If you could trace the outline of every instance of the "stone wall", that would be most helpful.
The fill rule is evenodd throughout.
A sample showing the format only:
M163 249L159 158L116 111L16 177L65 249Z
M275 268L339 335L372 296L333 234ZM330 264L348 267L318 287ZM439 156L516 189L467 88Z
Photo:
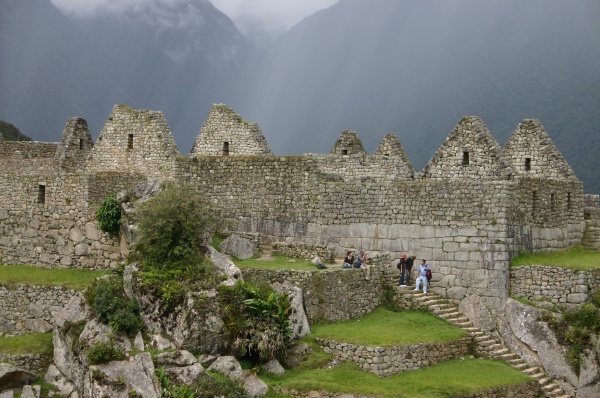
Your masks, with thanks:
M290 257L308 259L312 259L316 256L320 257L323 264L335 258L335 247L329 247L322 245L309 245L302 242L293 242L289 243L283 242L275 242L272 246L273 252Z
M0 284L0 335L6 335L13 336L34 333L43 333L51 331L54 325L54 315L63 309L72 297L82 293L61 287L52 287L28 285L11 286Z
M389 256L384 254L372 259L371 272L371 280L364 280L362 270L356 268L348 269L337 268L333 269L308 271L294 270L267 270L246 268L242 270L245 279L255 278L279 285L290 284L301 288L304 293L304 307L310 324L320 321L326 321L330 322L362 317L370 312L379 305L384 283L388 282L390 277Z
M581 304L588 301L590 294L597 290L600 285L600 270L596 270L576 271L564 268L541 266L519 266L510 268L510 292L511 296L522 297L532 301L540 300L552 302L558 304Z
M10 141L2 140L0 147L0 159L24 159L47 158L53 158L58 147L58 143L50 143L30 141Z
M401 372L415 370L449 360L468 355L469 351L469 346L472 342L472 337L465 337L458 340L442 343L422 343L411 345L388 347L365 347L333 340L317 339L318 344L323 347L324 351L333 355L340 361L351 361L357 364L363 370L374 373L379 376L387 376Z
M43 378L53 360L53 355L35 354L11 355L0 353L0 362L4 362L9 363L17 367L31 372L37 375L38 377Z

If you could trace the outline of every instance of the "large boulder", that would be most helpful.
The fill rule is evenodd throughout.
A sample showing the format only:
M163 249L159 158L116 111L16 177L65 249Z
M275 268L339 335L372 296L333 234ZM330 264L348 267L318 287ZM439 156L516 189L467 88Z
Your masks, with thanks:
M304 308L303 299L303 292L301 288L286 282L282 284L278 283L274 283L273 286L274 290L280 293L288 294L289 299L292 310L291 314L289 316L291 332L294 339L300 338L306 335L310 334L310 325Z
M50 365L43 379L48 383L54 385L57 389L59 394L63 396L69 396L75 389L75 385L70 381L57 369L55 365Z
M467 316L474 325L483 331L490 332L496 328L495 322L492 316L481 297L477 295L470 295L462 300L459 305L460 311Z
M249 374L244 380L244 388L250 397L262 397L267 393L269 389L265 382L264 382L254 374Z
M225 254L230 255L238 259L247 259L252 257L259 252L254 244L250 241L237 235L231 235L221 242L219 247L219 251Z
M227 286L233 286L237 281L242 279L242 273L240 269L234 264L228 256L224 254L209 246L209 255L213 263L221 272L227 279L221 283Z
M156 361L158 366L163 366L167 375L169 376L170 381L178 385L189 385L193 383L204 370L203 366L198 361L190 352L183 350L179 351L170 351L157 355Z
M160 386L154 375L155 370L150 353L141 353L127 360L121 361L113 361L107 364L90 366L84 382L83 397L96 397L129 398L133 396L148 398L161 398L161 391Z
M210 366L208 369L217 371L239 383L244 383L245 376L240 364L233 356L221 356L216 359Z

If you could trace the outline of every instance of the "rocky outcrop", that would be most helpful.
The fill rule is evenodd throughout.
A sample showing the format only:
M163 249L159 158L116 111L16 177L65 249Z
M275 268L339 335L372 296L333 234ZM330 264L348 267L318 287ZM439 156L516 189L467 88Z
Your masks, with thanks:
M0 363L0 391L6 389L15 388L19 388L31 383L35 381L38 377L34 374L26 370L22 369L10 364L4 363Z
M250 241L237 235L232 235L228 237L220 244L219 249L222 253L233 256L236 258L241 260L250 258L257 254L258 250L254 244Z

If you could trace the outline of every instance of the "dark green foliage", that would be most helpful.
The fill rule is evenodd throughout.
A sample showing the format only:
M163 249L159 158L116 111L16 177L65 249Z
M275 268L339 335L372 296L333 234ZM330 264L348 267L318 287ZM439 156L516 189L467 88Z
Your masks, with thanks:
M99 226L101 230L108 233L112 236L116 236L120 233L121 219L121 215L120 204L113 195L110 195L101 203L99 208L95 215L96 220L99 222Z
M97 342L87 349L87 356L88 360L91 365L103 364L115 360L121 360L125 358L125 354L123 349L115 344L114 341L110 341L106 342Z
M158 367L155 371L156 376L160 384L161 388L161 394L162 398L194 398L197 396L206 396L204 395L195 395L196 391L192 387L185 385L178 386L172 384L168 376L165 371L165 367Z
M216 372L209 373L201 373L192 386L197 394L200 394L195 396L200 396L210 398L217 397L240 398L247 398L250 396L246 393L245 389L234 381Z
M266 285L258 287L244 282L238 282L234 287L220 287L220 297L223 310L223 315L228 332L233 341L233 346L252 358L263 363L275 358L280 359L285 356L286 348L291 339L289 316L291 307L287 296L276 292Z
M592 335L600 333L600 307L596 306L596 296L592 296L592 302L584 304L562 312L562 317L557 317L549 313L542 317L554 331L557 335L559 343L568 346L567 360L578 376L582 362L582 355L586 349L591 349Z
M20 130L12 124L4 121L0 119L0 133L4 138L5 140L10 141L32 141L32 139L26 135L22 134Z
M85 298L100 322L110 325L113 330L123 332L131 337L144 327L139 315L139 309L136 301L128 298L124 292L122 279L116 276L112 276L105 278L97 279L92 284L85 292Z
M398 312L399 310L398 306L394 299L396 294L394 290L390 286L386 286L382 288L380 301L380 305L389 311Z
M138 221L140 238L131 259L139 261L142 271L142 277L144 286L158 295L167 307L174 307L181 303L188 291L196 291L202 287L211 286L217 282L214 268L210 262L205 259L202 238L205 234L210 234L217 229L219 218L215 211L201 201L185 184L167 184L158 195L139 206L136 212Z

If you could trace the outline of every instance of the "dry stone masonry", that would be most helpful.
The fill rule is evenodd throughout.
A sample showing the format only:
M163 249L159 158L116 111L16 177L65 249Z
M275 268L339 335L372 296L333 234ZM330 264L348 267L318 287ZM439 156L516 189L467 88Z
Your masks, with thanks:
M245 121L224 104L212 107L189 156L180 155L166 120L160 112L115 106L94 144L82 118L69 119L59 143L24 143L0 142L0 262L29 264L47 267L114 268L123 260L119 239L100 233L93 214L105 196L132 189L148 179L185 181L206 198L225 216L233 234L256 237L260 245L295 242L310 247L332 248L339 257L346 248L365 249L372 253L390 252L390 263L404 251L428 260L434 271L433 292L458 300L475 293L492 306L499 306L509 295L509 260L520 251L544 251L568 247L581 242L585 228L583 187L537 120L523 120L503 149L478 117L463 117L424 169L416 174L396 135L386 134L374 155L366 154L357 132L344 130L328 155L274 156L257 124Z

